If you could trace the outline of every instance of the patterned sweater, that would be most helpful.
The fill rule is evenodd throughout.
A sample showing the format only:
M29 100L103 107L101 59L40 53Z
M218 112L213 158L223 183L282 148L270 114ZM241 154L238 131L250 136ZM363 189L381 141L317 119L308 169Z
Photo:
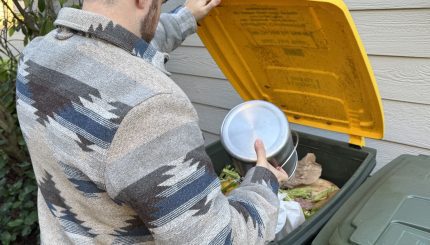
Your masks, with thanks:
M220 192L220 184L206 151L196 112L186 95L166 74L164 64L169 56L165 53L174 49L190 34L195 32L196 26L195 20L187 9L179 8L174 12L162 15L154 41L149 44L105 17L77 9L64 8L60 12L55 23L58 28L47 35L33 40L24 51L20 61L17 78L17 107L20 124L29 149L38 184L38 210L42 244L141 244L148 243L171 244L261 244L274 238L279 205L277 197L278 183L273 174L264 168L256 167L249 172L241 186L226 197Z

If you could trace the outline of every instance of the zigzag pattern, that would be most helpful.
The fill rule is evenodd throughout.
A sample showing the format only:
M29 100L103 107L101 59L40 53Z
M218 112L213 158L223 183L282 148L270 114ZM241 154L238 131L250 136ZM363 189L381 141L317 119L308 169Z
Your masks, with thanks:
M135 216L125 222L128 224L128 225L119 229L120 230L115 230L115 234L111 234L116 237L113 243L114 244L134 244L153 240L153 239L150 232L147 227L143 224L141 220L138 216Z
M84 222L76 218L77 214L73 213L70 206L66 204L66 200L62 196L60 192L56 187L55 183L51 174L45 171L45 177L41 183L39 183L39 188L44 198L47 205L51 212L54 216L59 218L61 224L66 231L71 233L93 238L97 235L93 233L90 228L83 225Z
M263 231L265 227L265 226L261 217L258 211L254 205L245 200L235 199L237 198L228 199L231 206L235 208L238 212L244 216L247 223L250 219L256 229L258 224L258 236L262 238L263 236Z
M64 172L67 176L70 182L73 183L77 190L79 190L85 197L92 198L97 198L99 193L105 193L105 190L100 189L96 184L92 181L82 172L78 169L68 165L62 162L59 162L59 164L62 168Z
M108 103L113 108L109 111L101 110L95 111L84 106L84 104L100 109L100 106L95 107L93 97L102 101L102 95L98 90L90 86L71 77L54 70L41 66L30 60L25 62L27 77L18 76L17 81L17 96L21 103L26 103L38 110L34 113L39 117L38 122L45 126L50 120L54 120L66 129L75 133L80 140L77 144L85 151L90 152L94 150L89 146L96 145L104 150L108 148L123 118L132 107L118 101ZM109 119L105 118L106 115L110 115Z

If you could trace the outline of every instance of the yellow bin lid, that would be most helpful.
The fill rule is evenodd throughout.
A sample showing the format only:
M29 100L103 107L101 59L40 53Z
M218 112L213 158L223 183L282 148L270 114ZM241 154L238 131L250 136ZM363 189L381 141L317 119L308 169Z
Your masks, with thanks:
M285 112L290 122L343 133L350 135L350 144L364 146L364 137L381 139L384 132L382 103L371 66L351 16L345 4L340 0L317 0L223 0L220 6L215 9L201 22L198 34L225 75L244 100L262 99L275 104Z

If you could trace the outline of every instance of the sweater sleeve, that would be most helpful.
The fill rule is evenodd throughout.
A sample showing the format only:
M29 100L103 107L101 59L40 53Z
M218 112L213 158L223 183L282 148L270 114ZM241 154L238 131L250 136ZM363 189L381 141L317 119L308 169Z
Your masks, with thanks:
M204 143L195 110L187 99L169 94L162 94L145 101L130 111L124 119L119 128L109 151L105 173L106 188L111 198L127 204L136 212L159 244L261 244L274 239L279 203L277 196L279 185L274 175L265 168L255 167L249 171L240 187L235 190L227 197L222 194L220 184L209 157L205 152Z
M189 10L182 6L180 6L171 12L161 14L159 23L154 37L151 44L160 51L166 53L170 53L180 45L191 34L195 33L197 26L196 20Z

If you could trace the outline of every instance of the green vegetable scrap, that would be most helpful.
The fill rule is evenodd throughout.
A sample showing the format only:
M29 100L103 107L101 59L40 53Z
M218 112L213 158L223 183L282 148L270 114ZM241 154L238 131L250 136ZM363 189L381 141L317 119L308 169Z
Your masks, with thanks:
M312 217L315 213L319 211L319 208L314 208L310 210L303 210L304 214L306 220Z
M240 180L241 176L239 174L235 169L235 168L230 165L227 165L222 171L219 177L220 177L221 180L229 180L231 179L236 180Z
M303 185L295 188L287 189L280 189L279 192L285 195L284 201L296 201L301 205L305 218L308 219L314 215L326 204L339 188L332 183L328 181L319 178L316 182L310 185ZM230 165L226 165L219 176L221 183L221 190L224 194L228 194L239 186L241 182L241 178L240 174L236 171L234 167Z
M318 181L310 185L302 186L290 189L280 190L280 193L286 194L285 195L284 201L296 201L301 205L305 218L308 219L320 210L334 195L339 189L339 188L330 182L322 179L319 179Z
M286 190L281 189L280 192L285 194L287 195L284 201L290 201L299 198L306 199L310 199L312 196L312 189L309 187L301 187L299 188L288 189Z
M338 188L333 186L324 191L319 193L312 197L312 202L317 202L327 199L330 195L332 193L337 190L338 190Z
M225 194L227 194L238 187L241 181L241 176L237 172L232 166L228 165L222 171L219 177L219 178L221 182L221 191Z

